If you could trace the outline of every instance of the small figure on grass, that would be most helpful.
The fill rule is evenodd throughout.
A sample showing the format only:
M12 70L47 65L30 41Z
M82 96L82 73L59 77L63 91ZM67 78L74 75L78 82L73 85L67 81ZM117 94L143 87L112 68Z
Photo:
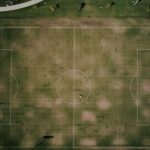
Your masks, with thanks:
M36 5L35 6L36 9L44 6L44 4L45 6L47 2L45 1L42 2Z
M107 3L106 8L111 8L116 4L113 0L111 3Z
M49 6L50 9L53 13L55 10L55 8L53 6Z
M52 12L54 12L58 9L60 8L60 4L58 2L54 7L52 6L49 7Z
M83 98L83 94L82 94L78 97Z
M79 7L80 12L81 11L85 8L86 4L85 2L82 2Z
M60 4L58 2L55 7L57 9L61 8L60 7Z

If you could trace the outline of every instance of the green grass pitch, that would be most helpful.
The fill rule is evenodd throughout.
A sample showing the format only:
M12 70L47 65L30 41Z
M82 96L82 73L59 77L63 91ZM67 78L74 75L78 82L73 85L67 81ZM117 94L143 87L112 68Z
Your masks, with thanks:
M58 27L36 28L1 28L0 33L0 125L0 145L2 149L30 149L36 147L42 149L76 149L78 150L95 148L100 149L135 149L139 148L144 149L149 148L150 144L150 100L149 102L150 84L149 67L150 45L149 41L150 35L150 28L116 27L76 27L56 28ZM48 139L41 143L45 135L53 135L54 139Z

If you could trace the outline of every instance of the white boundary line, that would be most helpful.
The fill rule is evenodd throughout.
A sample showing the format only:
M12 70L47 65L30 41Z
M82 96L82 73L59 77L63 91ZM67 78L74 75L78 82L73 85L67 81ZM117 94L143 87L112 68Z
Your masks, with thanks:
M75 60L76 54L75 55L76 49L76 40L75 42L76 38L76 30L77 29L73 28L73 72L74 70L73 75L73 107L72 105L73 109L73 149L75 146L75 126L74 125L75 121L74 116L75 118L75 109L74 111L75 103L75 75L76 63L75 65L76 58Z
M16 91L14 95L12 96L12 100L16 98L17 94L18 94L19 84L15 76L12 74L12 78L15 80L16 84Z
M12 101L11 103L12 99L12 74L13 76L12 71L12 48L11 50L11 58L10 71L10 126L12 123L12 109L11 105Z
M0 26L0 29L22 29L26 28L29 29L27 28L32 29L38 29L42 28L57 29L75 29L73 28L78 29L99 29L103 28L101 29L106 28L106 29L109 28L107 29L118 28L148 28L149 30L150 26L113 26L109 27L108 25L108 27L104 26L98 27L94 26L96 27L92 26L88 26L90 27L84 26L65 26L59 27L61 26L55 27L49 27L51 26L46 27L34 26L16 26L8 27Z
M138 82L139 76L138 78L139 74L139 68L138 70L139 63L138 50L137 48L137 124L139 124L139 92L138 94L139 90L138 91L139 84L139 80Z
M110 149L108 150L112 149L110 150L115 149L113 150L120 149L118 150L123 149L132 149L137 150L138 149L142 150L147 149L149 150L150 148L150 147L146 146L147 147L131 147L133 146L129 147L131 146L124 147L126 146L123 147L119 146L118 147L116 146L117 147L113 146L108 147L110 146L95 147L85 147L75 146L74 149L86 149L84 150L91 149L89 150L94 149L99 149L97 150L101 149L105 150L106 149ZM50 149L48 150L53 149L72 149L72 147L38 147L35 149ZM7 148L15 148L20 149L23 147L17 146L0 146L0 150L2 147L2 149ZM32 147L28 147L26 148L22 148L25 149L32 149Z
M150 49L136 49L139 51L150 51Z
M150 126L150 124L144 123L139 123L141 124L137 124L137 126Z
M11 51L11 49L0 49L0 51Z
M133 94L132 90L132 86L134 79L138 76L134 76L131 78L130 85L130 91L131 95L133 98L133 99L137 101L137 97Z

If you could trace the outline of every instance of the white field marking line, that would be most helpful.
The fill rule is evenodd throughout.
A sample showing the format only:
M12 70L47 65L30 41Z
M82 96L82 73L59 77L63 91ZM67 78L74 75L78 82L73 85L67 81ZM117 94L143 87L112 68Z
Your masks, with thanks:
M48 28L61 28L59 29L64 28L70 28L74 29L72 28L81 29L79 28L83 29L86 28L84 29L88 28L86 29L92 28L90 29L97 28L119 28L117 27L122 28L150 28L150 26L87 26L85 25L81 26L77 26L73 25L75 26L54 26L56 27L52 26L48 26ZM35 26L33 27L37 27L39 26ZM29 27L28 25L27 27Z
M0 126L10 126L10 123L6 124L0 124Z
M150 51L150 49L136 49L139 51Z
M78 146L80 147L74 147L77 148L88 149L92 149L90 148L95 149L113 149L111 148L116 149L125 148L132 149L136 149L134 148L139 149L141 149L142 148L142 150L143 150L143 148L144 148L145 149L149 149L150 147L115 147L111 146L113 147L109 146L111 147L108 146L107 148L106 146L100 147L82 147Z
M80 27L76 26L78 27L72 26L73 27L66 26L62 27L64 26L60 27L58 26L52 27L48 26L48 27L32 26L16 26L8 27L0 26L0 29L5 29L3 28L8 29L21 29L25 28L34 29L44 28L59 29L73 29L75 27L77 29L94 29L107 28L105 29L110 28L108 29L117 28L150 28L150 26L136 26L138 27L132 26L115 26L110 27L108 26L109 27L104 26L106 27L102 26L100 27L96 26L98 27L91 26L87 27L88 26L78 26ZM1 20L2 20L4 19L0 19Z
M137 97L133 94L132 90L132 86L134 79L138 76L136 75L132 77L130 83L130 91L132 98L136 100L137 102Z
M11 49L0 49L0 51L11 51Z
M90 52L93 53L93 41L91 40L93 40L92 36L93 34L93 30L91 28L90 33ZM87 101L88 99L88 98L93 91L92 84L91 80L88 78L88 73L86 76L88 82L89 79L90 87L89 95L87 97ZM94 57L96 57L95 54L94 52ZM94 59L94 64L95 64L95 60ZM95 66L95 65L94 65L94 66Z
M11 50L11 58L10 71L10 126L12 123L12 109L11 105L12 101L12 74L13 76L12 71L12 48Z
M128 75L122 76L115 76L111 75L113 76L95 76L95 78L133 78L133 74L132 76L126 76ZM86 74L85 76L87 77Z
M136 49L139 51L150 51L150 49Z
M61 81L61 79L62 75L60 75L57 80L56 85L56 89L58 96L59 97L61 102L64 102L63 97L62 99L61 95L59 91L59 88L62 86ZM67 104L68 104L68 103L67 102Z
M146 126L144 127L150 127L150 124L146 123L141 123L136 126L142 127Z
M73 149L75 146L75 126L74 128L75 119L74 121L75 116L75 112L74 108L75 102L75 76L76 70L75 72L76 66L75 61L76 61L75 59L76 55L75 50L76 52L76 44L75 46L76 42L75 40L76 36L75 38L76 34L76 30L77 29L73 28L73 107L72 105L73 109Z
M4 27L0 26L0 29L25 29L23 28L28 29L38 29L42 27L34 26L16 26L12 27L14 26L10 27ZM0 18L0 20L1 20L1 19Z
M117 109L117 113L116 111L117 115L116 114L117 121L114 122L120 122L120 111L121 111L120 107L115 108ZM112 35L115 40L117 41L117 38L114 32L113 31L113 35ZM117 95L116 102L117 100L117 104L119 107L119 99ZM120 134L121 133L117 132L117 136L120 136ZM116 58L116 55L115 56Z
M106 147L108 146L94 147L82 147L78 146L73 148L78 149L76 148L81 149L112 149L110 150L115 149L115 150L118 149L138 149L142 150L146 149L150 149L150 147L131 147L133 146L129 147L130 146L125 147L124 145L124 147L118 146L120 147L115 146L117 147L113 146L110 146ZM35 149L72 149L72 147L38 147ZM0 150L2 147L2 149L7 148L15 148L19 149L23 148L24 149L29 149L34 147L27 147L13 146L0 146Z
M13 97L12 95L12 100L16 98L17 94L18 94L19 84L15 76L12 74L12 76L16 83L16 91L14 95Z
M138 94L139 90L138 88L139 86L139 79L138 81L139 77L139 70L138 65L139 67L139 62L138 49L137 50L137 102L136 100L137 104L137 126L139 123L139 92Z
M138 27L134 26L106 26L108 27L104 26L65 26L63 27L59 26L61 27L57 26L53 27L49 26L48 28L50 28L54 29L52 28L56 29L54 28L61 29L69 28L72 29L74 28L79 29L93 29L106 28L111 28L109 29L114 28L150 28L150 26L136 26Z

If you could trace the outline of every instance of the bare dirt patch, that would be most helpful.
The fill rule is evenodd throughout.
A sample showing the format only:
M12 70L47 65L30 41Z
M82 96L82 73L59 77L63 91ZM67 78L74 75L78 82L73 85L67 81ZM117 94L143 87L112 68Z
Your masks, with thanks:
M148 109L144 109L143 112L143 114L146 119L150 119L150 110Z
M80 145L83 146L96 146L96 140L92 138L82 138L80 141Z
M86 121L95 123L97 121L96 117L94 113L90 111L84 110L83 112L82 110L81 119L82 121Z
M145 93L150 93L150 80L146 79L147 80L144 80L141 84L142 91Z
M112 105L110 101L106 98L102 97L104 98L101 98L101 99L97 101L97 105L98 109L104 111L110 109L111 105Z

